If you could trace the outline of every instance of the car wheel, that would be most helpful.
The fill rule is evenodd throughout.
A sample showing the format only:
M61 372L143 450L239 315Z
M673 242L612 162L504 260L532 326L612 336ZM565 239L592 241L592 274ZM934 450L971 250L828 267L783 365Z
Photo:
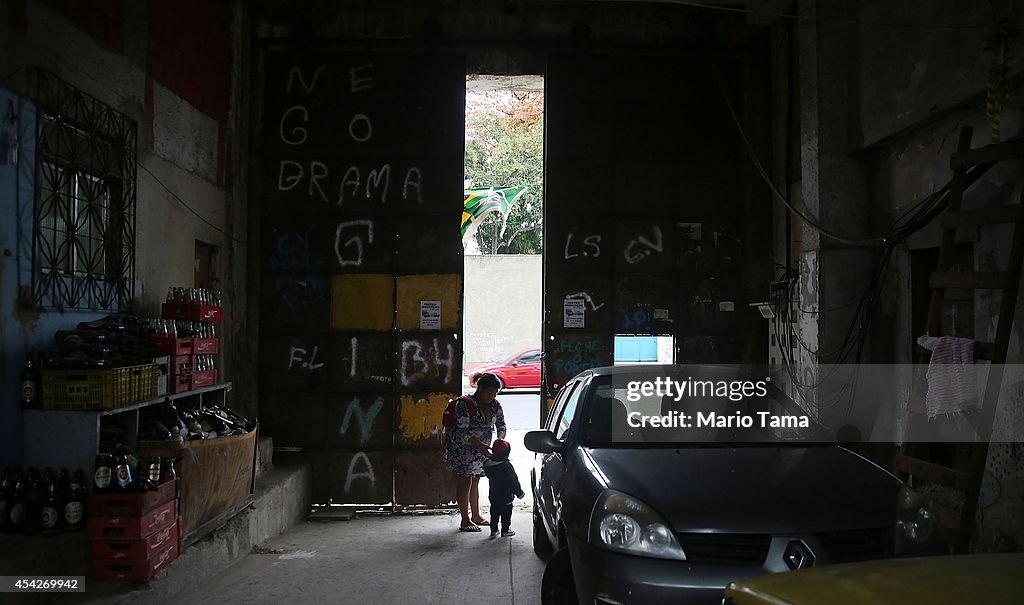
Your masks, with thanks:
M506 384L504 380L501 376L495 375L498 380L499 384L499 391L502 391L506 389Z
M537 510L535 504L533 515L533 547L536 555L545 558L552 553L554 549L548 537L540 514Z
M542 579L542 588L541 601L542 605L559 605L574 604L578 602L571 566L568 548L557 551L547 564Z

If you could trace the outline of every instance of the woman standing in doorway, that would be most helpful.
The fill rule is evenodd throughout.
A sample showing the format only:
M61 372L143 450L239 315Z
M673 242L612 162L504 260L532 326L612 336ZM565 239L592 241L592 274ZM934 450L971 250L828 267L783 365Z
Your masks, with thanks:
M483 464L490 455L489 444L493 441L495 431L499 439L505 439L506 425L501 405L496 399L500 386L500 380L492 374L482 374L477 380L475 392L471 395L463 395L456 399L455 416L444 443L443 463L456 477L456 498L462 518L460 529L467 532L479 532L488 522L479 512L479 479L483 474Z

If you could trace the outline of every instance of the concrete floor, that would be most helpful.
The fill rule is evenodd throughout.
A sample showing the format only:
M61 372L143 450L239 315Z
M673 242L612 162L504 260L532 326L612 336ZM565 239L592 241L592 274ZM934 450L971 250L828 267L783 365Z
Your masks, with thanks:
M262 546L229 569L175 598L176 603L214 604L231 603L275 604L336 603L380 604L397 603L509 603L523 605L540 604L540 584L545 563L532 552L530 513L519 508L513 515L514 537L490 539L487 533L459 533L458 514L430 514L383 517L361 517L348 521L307 521Z
M204 581L174 599L175 603L269 603L356 603L370 605L396 603L512 603L518 605L539 604L544 562L533 553L529 472L534 456L522 446L522 434L537 427L538 393L504 393L500 395L509 428L508 439L513 448L511 459L528 497L516 501L512 524L517 536L490 540L486 528L480 533L459 532L459 514L428 514L385 516L361 516L349 521L308 521L267 542L227 570ZM480 489L484 516L488 516L486 480L482 480Z

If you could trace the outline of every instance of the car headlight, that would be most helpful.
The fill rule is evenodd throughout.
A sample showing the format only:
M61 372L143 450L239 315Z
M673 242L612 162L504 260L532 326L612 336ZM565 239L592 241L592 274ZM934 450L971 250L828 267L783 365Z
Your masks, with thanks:
M632 496L613 490L605 490L596 503L591 517L589 529L589 543L600 547L642 556L670 559L685 560L685 555L671 528L664 519L649 506Z
M916 543L923 543L931 539L936 524L932 513L927 506L927 498L904 484L900 489L898 495L896 515L896 528L898 537Z

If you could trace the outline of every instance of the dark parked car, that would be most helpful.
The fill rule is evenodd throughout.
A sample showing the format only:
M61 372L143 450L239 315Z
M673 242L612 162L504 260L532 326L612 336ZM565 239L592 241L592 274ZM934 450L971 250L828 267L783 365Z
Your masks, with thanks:
M891 556L897 536L897 502L906 489L895 475L834 442L834 433L801 418L802 411L767 383L744 379L737 367L621 366L588 370L572 378L558 393L543 430L526 433L525 446L538 454L530 477L534 496L533 539L537 554L551 554L543 581L544 603L721 602L724 587L732 581L764 573ZM928 509L905 511L901 531L922 540L928 528ZM660 378L662 388L672 379L677 386L707 381L725 389L710 395L655 388Z
M484 373L491 373L497 376L501 383L501 388L539 388L540 382L541 349L537 348L529 348L519 352L502 362L474 367L470 374L470 384L475 386L477 378Z

